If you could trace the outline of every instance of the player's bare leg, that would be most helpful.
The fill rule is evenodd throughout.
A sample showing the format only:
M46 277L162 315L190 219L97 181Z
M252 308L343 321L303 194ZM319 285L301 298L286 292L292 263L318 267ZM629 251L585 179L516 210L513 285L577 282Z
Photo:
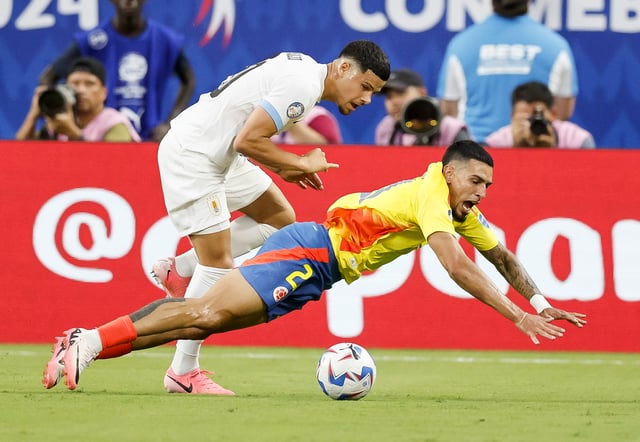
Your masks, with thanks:
M130 343L135 350L162 344L177 339L202 339L212 334L248 327L262 323L267 320L266 310L261 298L236 269L208 291L204 297L199 299L184 299L166 298L158 300L127 316L121 317L94 330L77 328L69 335L69 347L64 358L64 368L68 389L75 389L82 373L104 348Z
M277 186L271 183L267 189L254 201L239 210L247 215L233 221L230 228L216 233L191 235L190 239L196 251L199 262L196 266L194 274L185 292L185 298L199 298L228 272L233 265L231 258L247 252L260 245L279 228L294 222L295 214L291 206ZM219 394L220 389L200 370L199 357L202 340L179 340L171 365L164 377L164 385L168 392L185 393L184 385L193 385L187 392L193 394L205 393ZM180 379L181 376L189 377L189 381Z

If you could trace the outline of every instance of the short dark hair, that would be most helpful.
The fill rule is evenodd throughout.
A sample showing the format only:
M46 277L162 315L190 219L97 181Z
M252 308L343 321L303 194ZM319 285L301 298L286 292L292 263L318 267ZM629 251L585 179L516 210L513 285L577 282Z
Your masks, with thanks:
M493 158L491 156L479 143L471 140L461 140L455 142L448 147L445 152L442 159L443 166L454 160L467 160L474 159L482 162L492 167L494 166Z
M387 81L390 75L390 64L387 56L383 50L375 43L368 40L357 40L351 42L344 47L339 56L355 60L359 65L362 72L370 70L382 80Z
M499 15L507 18L511 18L527 14L528 12L528 6L529 0L494 0L492 1L494 12Z
M523 101L527 103L542 102L550 109L553 107L554 98L551 92L547 86L543 83L535 81L527 82L519 85L512 91L511 101L512 107L518 102Z
M67 78L71 73L79 71L83 72L87 72L96 76L100 80L103 85L106 84L106 72L103 64L98 60L94 58L90 57L81 57L74 60L74 61L70 66L67 72Z

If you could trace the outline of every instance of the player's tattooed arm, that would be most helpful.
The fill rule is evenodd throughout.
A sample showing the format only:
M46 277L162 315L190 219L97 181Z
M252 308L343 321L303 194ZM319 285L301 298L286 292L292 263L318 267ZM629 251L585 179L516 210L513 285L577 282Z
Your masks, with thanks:
M135 322L147 316L156 310L159 306L169 302L183 302L186 300L183 298L164 298L153 302L149 304L137 311L129 315L132 322Z
M517 257L503 245L500 242L497 246L487 251L481 252L486 259L490 261L513 288L528 300L536 293L541 293L533 280Z
M530 301L533 296L541 293L536 285L516 256L501 244L497 244L499 245L488 251L482 252L483 256L490 261L515 290L519 292L525 298ZM583 327L586 323L585 314L574 312L570 312L552 307L547 302L547 306L542 309L536 308L539 314L557 320L561 319L566 320L578 327Z

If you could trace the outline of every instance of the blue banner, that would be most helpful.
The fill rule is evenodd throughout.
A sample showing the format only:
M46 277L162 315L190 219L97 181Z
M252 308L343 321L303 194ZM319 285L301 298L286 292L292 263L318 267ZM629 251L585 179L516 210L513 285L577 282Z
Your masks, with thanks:
M185 51L192 64L197 79L195 100L199 94L214 88L228 75L277 52L285 50L306 52L320 62L330 62L349 40L370 39L376 41L389 55L393 68L409 67L422 74L431 93L435 94L438 74L447 44L454 34L485 18L491 11L491 0L153 0L146 3L145 12L147 16L172 27L186 36ZM610 148L640 148L640 124L636 113L640 102L640 88L634 86L640 76L640 3L621 0L581 2L564 0L538 0L531 3L530 15L565 36L573 48L578 73L580 91L572 120L592 132L599 146ZM42 70L71 44L71 36L76 31L90 29L114 14L113 5L105 0L0 0L0 97L0 138L12 139L29 108L32 95ZM330 103L326 106L337 114L345 143L372 144L375 125L385 114L382 97L375 97L372 105L359 109L349 117L340 116ZM166 106L168 111L175 96L176 80L166 92Z

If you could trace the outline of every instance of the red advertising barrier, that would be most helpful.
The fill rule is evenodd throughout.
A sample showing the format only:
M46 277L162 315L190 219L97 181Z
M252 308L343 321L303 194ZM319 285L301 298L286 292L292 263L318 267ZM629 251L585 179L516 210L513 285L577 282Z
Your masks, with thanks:
M239 345L326 346L340 340L353 340L371 347L633 351L640 350L640 210L638 202L640 151L583 151L504 149L491 151L495 159L494 183L480 207L508 247L519 256L543 292L559 308L587 313L589 325L580 330L568 325L566 336L554 342L544 341L538 348L501 316L470 297L451 282L427 247L406 256L348 286L339 283L318 302L267 325L211 337L207 343ZM130 145L85 143L1 142L3 252L1 256L3 324L0 330L0 342L50 342L53 336L72 326L92 327L129 312L164 295L148 277L153 260L185 250L189 242L179 239L165 215L156 162L155 144ZM394 181L421 175L429 162L439 160L444 149L425 147L382 147L344 145L326 148L328 159L341 167L322 175L326 190L318 192L279 182L295 208L299 220L321 220L328 205L340 195L354 191L371 190ZM525 309L532 310L471 248L462 245L507 295ZM290 149L304 153L304 145Z

